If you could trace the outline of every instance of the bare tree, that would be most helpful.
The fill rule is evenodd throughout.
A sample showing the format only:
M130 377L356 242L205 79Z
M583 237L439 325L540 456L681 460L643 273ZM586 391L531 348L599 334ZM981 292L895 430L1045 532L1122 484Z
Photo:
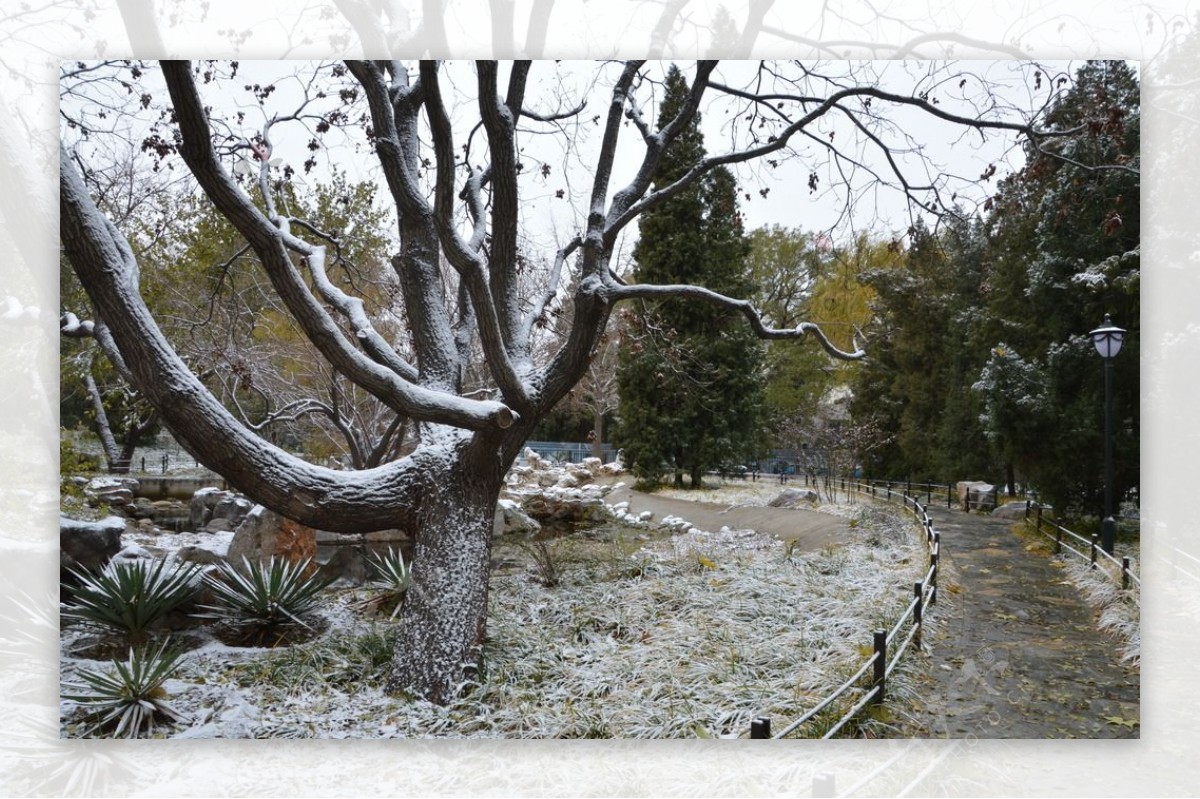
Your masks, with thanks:
M860 359L862 349L840 350L811 322L780 330L767 326L751 303L695 285L629 285L612 268L619 238L642 213L676 194L719 165L770 164L814 184L813 159L823 159L832 175L859 173L895 186L923 208L949 208L956 183L927 159L902 157L921 144L889 115L900 110L983 136L993 130L1035 136L1032 112L1018 113L969 73L926 70L909 90L880 86L865 69L765 63L721 78L715 61L694 65L687 101L677 117L657 125L648 117L662 67L637 61L596 65L589 85L605 97L534 98L531 63L479 62L473 69L433 62L357 61L309 76L305 104L273 112L266 127L241 129L235 113L203 99L201 84L221 84L219 69L182 62L161 63L170 108L151 147L166 159L179 155L208 201L237 228L301 331L338 376L412 424L418 443L412 452L373 468L341 471L313 465L263 441L193 375L159 328L138 291L138 264L122 232L97 208L68 144L61 147L61 242L94 307L96 326L112 335L108 352L188 451L257 501L305 525L350 532L402 526L415 536L414 584L407 596L389 687L443 702L477 672L484 638L493 511L505 473L535 425L587 374L615 305L627 300L672 297L719 305L743 315L756 334L767 340L812 338L836 359ZM333 128L365 134L396 209L398 243L390 260L400 287L405 348L386 339L358 296L327 278L329 243L275 201L279 189L269 162L286 137ZM531 180L525 145L548 132L562 137L564 150L587 170L560 199L578 202L578 228L554 252L542 284L530 292L519 249ZM652 187L656 166L702 103L729 108L728 150L707 157L672 184ZM552 305L571 303L568 334L542 358L535 337ZM318 113L315 99L333 95L349 104ZM251 163L253 176L234 173L235 163ZM837 119L846 125L836 141L828 132ZM278 99L256 86L263 107Z

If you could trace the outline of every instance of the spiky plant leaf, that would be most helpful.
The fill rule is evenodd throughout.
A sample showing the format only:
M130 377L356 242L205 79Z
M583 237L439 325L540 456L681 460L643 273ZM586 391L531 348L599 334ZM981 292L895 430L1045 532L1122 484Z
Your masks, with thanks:
M90 709L86 717L95 722L83 735L87 736L111 728L113 737L137 738L144 732L149 734L159 717L178 722L186 719L167 702L162 686L179 665L183 656L182 652L168 652L168 638L155 647L148 646L130 647L128 660L112 659L112 670L102 671L83 670L77 675L84 683L67 685L70 690L87 692L64 694L63 698L80 704Z
M367 560L375 572L376 576L375 584L390 590L399 591L407 590L412 581L411 566L405 560L401 551L390 547L382 554L368 553Z
M367 560L377 576L373 584L384 591L372 601L379 607L390 605L394 606L390 616L393 620L401 610L400 600L411 585L412 581L411 565L406 562L400 550L390 547L382 554L368 553Z
M219 576L204 575L204 582L212 591L218 604L201 606L208 611L200 616L238 620L266 626L274 626L290 622L309 627L302 617L313 610L320 600L320 593L331 583L330 579L308 574L311 560L292 562L271 557L267 563L252 562L243 557L244 570L239 570L227 564L221 565Z
M199 567L193 564L180 566L167 564L163 559L151 563L143 561L112 564L99 573L76 570L70 570L80 584L72 592L72 599L63 605L62 615L64 619L77 621L127 636L132 643L145 640L151 626L193 598L197 589Z

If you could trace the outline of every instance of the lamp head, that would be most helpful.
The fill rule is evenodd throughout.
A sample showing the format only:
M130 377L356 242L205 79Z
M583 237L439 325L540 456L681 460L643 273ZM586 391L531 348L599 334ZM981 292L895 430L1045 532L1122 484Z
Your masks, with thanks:
M1104 318L1104 324L1099 328L1092 330L1089 334L1098 353L1106 360L1113 358L1118 354L1122 346L1126 331L1112 324L1110 317L1107 313Z

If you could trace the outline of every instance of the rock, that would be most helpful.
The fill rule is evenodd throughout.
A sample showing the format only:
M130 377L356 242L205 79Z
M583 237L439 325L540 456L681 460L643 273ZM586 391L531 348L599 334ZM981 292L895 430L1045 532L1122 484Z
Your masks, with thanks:
M365 551L362 547L352 546L343 546L337 548L332 556L319 570L320 577L339 587L349 587L362 585L370 580L374 574L366 558Z
M250 511L235 532L227 554L228 561L235 566L241 566L243 558L255 562L264 562L273 556L293 562L316 558L316 530L289 519L284 518L262 506L256 505Z
M158 556L164 555L165 551L158 548L149 548L133 544L125 547L114 555L111 562L115 564L130 564L140 561L152 561Z
M237 494L226 492L226 496L222 497L213 508L212 518L223 518L228 520L230 526L223 529L235 530L254 505L249 500Z
M996 507L997 488L993 485L982 481L961 481L956 485L959 503L963 510L990 510Z
M125 513L132 518L140 520L148 519L152 520L155 516L157 511L152 501L144 497L135 497L124 509Z
M804 505L816 505L819 501L819 496L817 492L810 489L800 489L790 488L784 490L766 504L770 507L785 508L794 508Z
M64 580L68 578L67 568L95 571L103 568L121 549L121 536L126 530L125 520L117 516L108 516L97 522L79 521L60 515L60 573Z
M541 524L524 511L518 503L509 499L500 499L497 504L495 513L493 534L498 536L503 535L527 533L532 534L541 530Z
M228 493L218 488L213 487L201 488L193 494L189 504L189 524L191 530L200 530L213 518L213 510L217 504Z
M521 504L524 511L543 525L592 524L604 521L606 514L603 503L599 498L586 497L576 490L573 494L566 491L546 492L530 496Z
M83 492L89 505L96 507L103 505L115 508L123 508L133 503L135 493L139 487L139 480L129 477L105 476L90 479L83 487Z
M545 462L543 458L530 448L526 448L523 455L530 469L537 471L546 468Z
M85 494L92 495L114 490L125 490L133 494L138 491L140 484L136 478L120 476L104 476L93 478L87 481L83 488Z
M224 557L210 550L196 546L185 546L176 551L175 557L178 562L189 563L200 565L218 565L226 561Z
M193 530L207 532L235 531L246 517L253 505L248 499L236 493L213 488L206 488L196 492L193 496L189 509L189 521Z

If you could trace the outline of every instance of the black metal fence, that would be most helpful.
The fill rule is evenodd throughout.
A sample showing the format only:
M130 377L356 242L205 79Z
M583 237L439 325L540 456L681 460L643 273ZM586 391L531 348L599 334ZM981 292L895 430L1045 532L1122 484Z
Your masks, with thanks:
M1058 521L1044 518L1043 508L1039 506L1035 508L1026 500L1025 507L1025 521L1033 525L1036 531L1054 540L1055 544L1055 554L1061 554L1064 549L1081 558L1089 560L1094 570L1100 561L1107 561L1116 571L1101 569L1103 573L1120 582L1122 589L1128 589L1134 584L1140 589L1140 578L1131 571L1131 559L1125 555L1119 560L1100 546L1099 536L1094 534L1088 539L1068 529ZM1087 549L1087 553L1072 546L1071 541Z
M925 507L913 496L888 490L883 498L903 502L905 508L912 512L924 531L929 555L929 565L922 579L912 585L912 597L903 613L889 630L874 630L871 640L872 655L840 686L781 730L773 733L771 719L765 716L756 717L751 724L750 735L752 739L779 739L788 737L831 707L840 699L855 691L861 692L852 705L837 718L824 733L822 738L831 738L866 708L884 703L887 692L887 681L910 646L915 644L920 648L925 610L936 601L938 572L940 556L940 534L936 532ZM874 486L868 484L842 480L840 488L845 492L878 496Z

